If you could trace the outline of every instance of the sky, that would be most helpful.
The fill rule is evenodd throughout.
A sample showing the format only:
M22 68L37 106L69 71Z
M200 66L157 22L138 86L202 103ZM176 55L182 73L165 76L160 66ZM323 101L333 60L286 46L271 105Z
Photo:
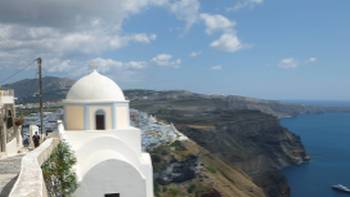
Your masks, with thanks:
M182 0L25 0L12 0L0 2L0 83L3 84L26 78L34 78L36 74L35 58L42 56L45 76L58 76L76 79L90 72L94 67L114 80L124 89L136 88L162 90L178 89L210 94L239 95L269 99L340 100L350 100L350 11L350 0Z

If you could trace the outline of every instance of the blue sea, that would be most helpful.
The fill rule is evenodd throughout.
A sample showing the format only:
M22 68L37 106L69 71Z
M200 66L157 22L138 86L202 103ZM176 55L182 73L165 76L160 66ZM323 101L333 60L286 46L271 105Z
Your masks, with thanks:
M292 197L350 197L350 194L337 192L331 189L331 185L338 184L342 184L350 186L350 113L326 113L322 114L301 115L295 118L285 119L281 120L281 124L301 137L303 143L311 159L308 163L298 166L291 167L284 170L284 174L287 176L291 189Z

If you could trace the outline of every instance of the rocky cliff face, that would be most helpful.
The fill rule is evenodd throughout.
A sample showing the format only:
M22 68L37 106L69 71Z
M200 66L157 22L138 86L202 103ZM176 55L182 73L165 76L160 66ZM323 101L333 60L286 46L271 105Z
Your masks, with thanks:
M176 114L174 119L168 116L164 118L173 122L182 132L215 155L224 160L240 168L253 178L258 185L264 188L268 196L289 196L289 191L285 179L277 173L280 169L290 165L302 163L307 157L299 137L293 134L286 129L279 126L278 120L274 117L255 111L221 111L219 112L211 112L216 115L209 120L206 115L197 114L195 123L188 123L178 119Z
M143 148L151 154L154 168L155 188L155 192L156 196L163 197L171 196L172 197L239 197L265 197L264 192L242 171L238 168L228 164L210 153L205 149L194 142L180 132L171 124L167 124L158 120L149 114L131 109L132 125L139 127L142 131Z
M156 196L163 197L171 196L188 197L265 197L264 192L243 172L238 168L228 164L217 158L191 140L185 140L183 141L176 141L172 143L159 146L154 149L150 150L154 167L155 189Z
M134 96L127 95L133 100L132 105L133 107L155 115L163 120L173 122L177 128L191 139L206 149L213 155L228 163L241 169L251 177L257 185L263 188L267 196L274 197L286 197L290 195L289 189L286 180L279 172L280 169L293 164L299 164L306 160L307 156L299 137L279 125L278 119L271 115L254 110L229 107L224 107L225 103L219 100L207 98L202 98L197 96L182 94L164 98L164 94L157 98L156 96Z

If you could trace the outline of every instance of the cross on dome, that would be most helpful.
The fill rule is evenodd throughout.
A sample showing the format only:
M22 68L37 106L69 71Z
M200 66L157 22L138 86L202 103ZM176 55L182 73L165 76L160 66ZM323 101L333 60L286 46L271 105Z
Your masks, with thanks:
M98 66L96 62L95 61L91 61L90 64L91 71L92 70L94 71L97 70Z

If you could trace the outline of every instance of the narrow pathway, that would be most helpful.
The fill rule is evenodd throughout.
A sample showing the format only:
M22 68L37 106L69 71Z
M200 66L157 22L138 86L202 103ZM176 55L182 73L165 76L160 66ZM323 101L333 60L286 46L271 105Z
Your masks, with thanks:
M21 165L21 160L23 156L24 155L17 155L19 156L7 157L9 158L0 159L0 197L7 197L9 194L15 182L20 171Z

